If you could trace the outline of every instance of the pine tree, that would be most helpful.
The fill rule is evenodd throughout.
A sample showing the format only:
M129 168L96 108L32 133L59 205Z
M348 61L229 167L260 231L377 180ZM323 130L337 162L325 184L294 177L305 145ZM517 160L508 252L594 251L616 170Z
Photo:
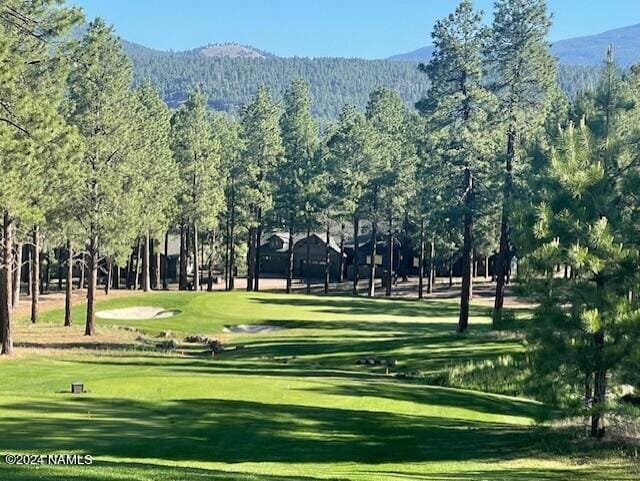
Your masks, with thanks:
M225 202L226 206L221 222L225 227L225 288L232 291L235 287L235 277L238 265L238 258L237 254L240 242L241 230L245 227L248 215L247 206L249 195L247 191L250 178L241 161L243 148L240 136L241 129L239 123L230 119L225 114L218 114L213 117L212 125L213 135L220 146L221 160L221 170L226 180L225 191Z
M410 136L411 132L407 127L411 121L403 101L397 93L387 88L378 88L372 92L365 114L375 134L374 140L375 162L368 167L372 170L369 191L372 195L371 199L373 232L377 231L378 215L387 225L387 250L386 297L391 295L394 259L395 231L406 214L407 201L412 196L414 187L415 149ZM374 296L375 263L372 262L370 274L369 295ZM372 233L372 259L375 259L375 249L376 243L375 234Z
M93 335L95 331L95 301L100 253L115 239L131 239L136 215L135 196L129 195L132 181L136 179L134 157L132 150L131 133L134 128L132 114L134 107L131 85L131 64L123 52L120 42L103 20L98 19L90 23L85 36L76 43L71 54L74 66L69 78L69 99L68 118L82 136L84 144L83 169L83 180L76 187L81 200L75 207L76 214L83 227L87 241L88 286L85 335Z
M629 87L616 66L610 48L597 90L581 98L573 111L582 118L578 127L571 124L562 132L552 151L548 178L533 231L537 245L524 266L525 284L539 304L535 317L539 328L533 337L534 363L542 394L566 409L567 415L584 414L590 416L590 436L602 436L605 430L605 413L612 408L607 394L621 380L620 376L632 358L633 348L640 339L640 307L636 294L638 287L637 265L640 257L637 246L638 205L634 195L640 182L637 153L633 148L633 139L637 138L630 122L636 112ZM569 279L554 274L556 265L567 265L571 274ZM544 387L547 382L554 387L553 393Z
M60 117L59 110L64 92L62 80L66 72L66 63L60 53L64 45L50 45L51 40L66 33L81 18L78 9L64 7L60 1L36 2L14 0L3 2L0 6L0 121L0 169L2 173L0 188L0 208L2 212L2 258L0 262L0 354L12 353L11 317L13 254L13 235L17 222L23 221L26 226L41 221L44 215L42 199L37 195L43 192L42 187L51 173L47 171L52 159L64 154L70 145L69 138L72 134Z
M533 359L541 396L565 409L568 415L584 414L590 416L590 432L593 437L604 434L604 418L608 408L607 395L634 344L640 340L640 308L636 299L630 300L628 293L637 289L638 250L628 239L626 209L619 209L624 190L620 190L622 181L608 173L588 128L582 123L577 129L571 125L562 134L551 160L550 181L544 201L540 206L534 232L540 245L526 260L522 272L524 282L539 305L534 316L537 328L532 336ZM562 264L568 265L572 272L569 280L555 274L555 267Z
M496 291L494 309L494 321L499 321L503 305L505 283L512 250L510 235L512 229L511 210L514 203L512 198L519 179L513 177L522 169L517 163L522 162L522 143L526 136L543 122L544 118L539 115L548 99L548 95L555 81L555 62L549 50L548 36L551 20L546 8L546 0L500 0L496 2L492 34L486 51L496 75L494 88L500 104L499 109L506 142L499 251L496 260Z
M469 303L471 293L472 255L474 244L474 216L476 212L476 189L488 169L487 160L491 151L491 133L486 130L491 104L491 96L484 86L482 51L488 36L488 30L481 25L482 13L474 10L470 0L463 0L453 14L436 23L432 34L435 50L430 64L421 67L428 75L432 84L427 99L419 104L419 108L427 114L437 140L439 156L446 164L446 176L452 187L450 202L457 203L457 199L462 199L460 214L463 218L463 238L462 257L463 271L458 332L464 332L468 329Z
M246 201L251 202L251 214L252 220L249 231L247 258L247 290L258 290L260 274L260 247L265 215L272 208L272 201L274 178L278 173L277 167L281 162L284 152L279 124L280 110L277 104L273 101L269 90L264 87L260 87L251 103L244 108L242 114L242 138L244 145L243 158L245 167L251 177L252 197Z
M151 289L150 268L151 264L150 251L152 239L159 239L168 229L170 220L174 218L177 205L177 193L179 186L179 173L170 148L171 126L171 113L154 88L147 82L137 89L136 136L136 172L141 178L135 183L139 187L134 194L137 195L139 234L144 238L142 288L145 292ZM161 269L157 264L156 269Z
M214 228L217 224L219 213L224 209L224 178L220 163L220 144L213 135L210 115L207 109L207 97L198 90L190 95L188 100L174 116L173 121L172 148L179 167L183 186L179 196L180 204L180 214L183 226L188 226L187 231L192 233L191 242L194 266L194 290L200 290L199 231L206 231Z
M353 269L353 295L358 295L359 269L359 247L360 221L364 211L364 194L369 182L370 166L374 153L373 130L363 114L354 106L346 105L343 109L334 133L327 142L327 154L334 165L338 183L337 188L340 201L338 208L343 218L350 218L353 223L354 250Z
M283 218L289 234L288 251L286 292L290 294L293 277L293 258L294 236L304 220L299 217L303 217L306 211L302 210L309 190L311 186L306 182L318 147L318 128L311 112L311 99L309 91L309 86L304 80L294 80L284 95L284 107L280 122L284 152L284 160L278 167L274 197L276 209Z

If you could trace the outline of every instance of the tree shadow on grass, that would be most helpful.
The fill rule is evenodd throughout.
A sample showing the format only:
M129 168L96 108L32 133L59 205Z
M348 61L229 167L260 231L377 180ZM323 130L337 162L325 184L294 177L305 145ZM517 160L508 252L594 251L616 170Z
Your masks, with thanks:
M268 296L270 297L249 297L251 301L266 305L274 305L296 307L311 307L316 312L335 314L370 315L380 315L414 317L456 317L459 312L459 306L452 302L431 300L427 303L423 303L412 300L369 299L342 297L319 297L309 296L304 298L296 297ZM470 316L490 316L491 312L489 308L471 305Z
M40 466L35 471L33 466L24 466L0 465L0 479L15 481L27 481L47 479L53 481L121 481L125 479L134 479L140 481L315 481L324 478L296 475L292 476L286 475L256 474L200 468L169 466L159 464L141 463L113 462L94 460L93 465L73 466ZM331 478L335 481L347 481L346 478Z
M500 424L346 409L266 404L257 402L205 399L147 402L123 399L106 399L85 397L72 400L29 402L2 405L5 415L0 422L3 431L13 435L0 438L0 451L32 452L36 451L55 452L83 451L93 455L138 458L156 458L178 461L203 461L233 463L248 462L282 462L293 463L352 462L373 464L395 462L490 460L500 460L533 455L540 435L535 429Z
M170 373L187 373L193 375L233 374L255 376L338 377L359 378L373 375L380 376L386 372L385 365L370 366L361 364L362 360L371 358L384 361L394 361L396 365L390 368L390 374L402 374L415 369L426 372L435 372L453 364L459 365L468 362L494 359L501 355L515 352L519 346L510 341L499 341L478 338L471 341L451 335L419 336L404 335L400 336L316 339L299 336L273 337L261 337L241 342L244 348L220 353L213 358L206 357L200 352L186 352L186 357L161 357L155 354L154 359L146 359L136 353L126 357L114 356L97 360L79 359L74 361L83 364L147 367L156 367Z

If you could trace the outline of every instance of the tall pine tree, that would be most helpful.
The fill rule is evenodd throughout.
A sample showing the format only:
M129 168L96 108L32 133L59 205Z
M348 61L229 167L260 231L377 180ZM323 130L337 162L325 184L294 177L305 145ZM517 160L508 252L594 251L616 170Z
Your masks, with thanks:
M436 138L438 155L446 165L447 176L450 181L451 203L462 201L460 211L463 227L462 268L462 284L458 332L465 332L468 326L472 273L472 255L474 247L474 216L476 212L476 190L488 170L487 161L491 151L491 142L486 127L493 98L486 89L483 74L483 47L489 35L488 29L482 25L482 13L474 10L470 0L463 0L453 13L436 23L432 36L435 48L433 56L428 65L422 67L431 80L431 88L427 99L419 104L422 111L427 113Z
M512 249L510 233L512 229L511 210L514 203L512 198L518 183L517 175L521 169L518 163L521 159L523 150L520 146L529 134L545 120L540 114L555 81L555 62L549 50L548 36L551 20L546 8L546 0L498 0L496 4L491 38L486 51L496 77L494 88L499 101L500 122L506 142L502 199L502 214L498 255L496 259L496 291L494 307L494 319L499 321L504 301L504 290Z

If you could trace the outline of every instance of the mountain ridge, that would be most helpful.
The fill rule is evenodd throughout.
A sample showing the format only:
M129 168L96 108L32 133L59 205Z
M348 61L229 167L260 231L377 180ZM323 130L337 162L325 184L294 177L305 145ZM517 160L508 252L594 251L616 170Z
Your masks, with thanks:
M601 64L605 57L608 46L613 45L615 59L619 65L625 68L640 62L640 23L609 30L596 34L577 37L557 41L551 45L551 52L557 57L560 64L582 66L595 66ZM431 58L434 48L432 44L415 50L390 56L386 60L397 61L427 61Z

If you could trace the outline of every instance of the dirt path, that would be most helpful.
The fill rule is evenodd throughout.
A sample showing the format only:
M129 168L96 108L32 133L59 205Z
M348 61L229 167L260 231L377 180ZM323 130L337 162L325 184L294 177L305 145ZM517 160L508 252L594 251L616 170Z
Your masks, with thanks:
M40 313L46 311L59 308L64 308L65 302L65 293L56 291L43 294L39 298ZM143 294L141 291L137 291L123 289L119 290L111 290L107 297L102 289L97 292L97 300ZM30 314L31 310L30 298L26 295L22 293L18 307L13 312L18 318ZM77 305L86 303L86 289L73 290L72 301L73 305Z

